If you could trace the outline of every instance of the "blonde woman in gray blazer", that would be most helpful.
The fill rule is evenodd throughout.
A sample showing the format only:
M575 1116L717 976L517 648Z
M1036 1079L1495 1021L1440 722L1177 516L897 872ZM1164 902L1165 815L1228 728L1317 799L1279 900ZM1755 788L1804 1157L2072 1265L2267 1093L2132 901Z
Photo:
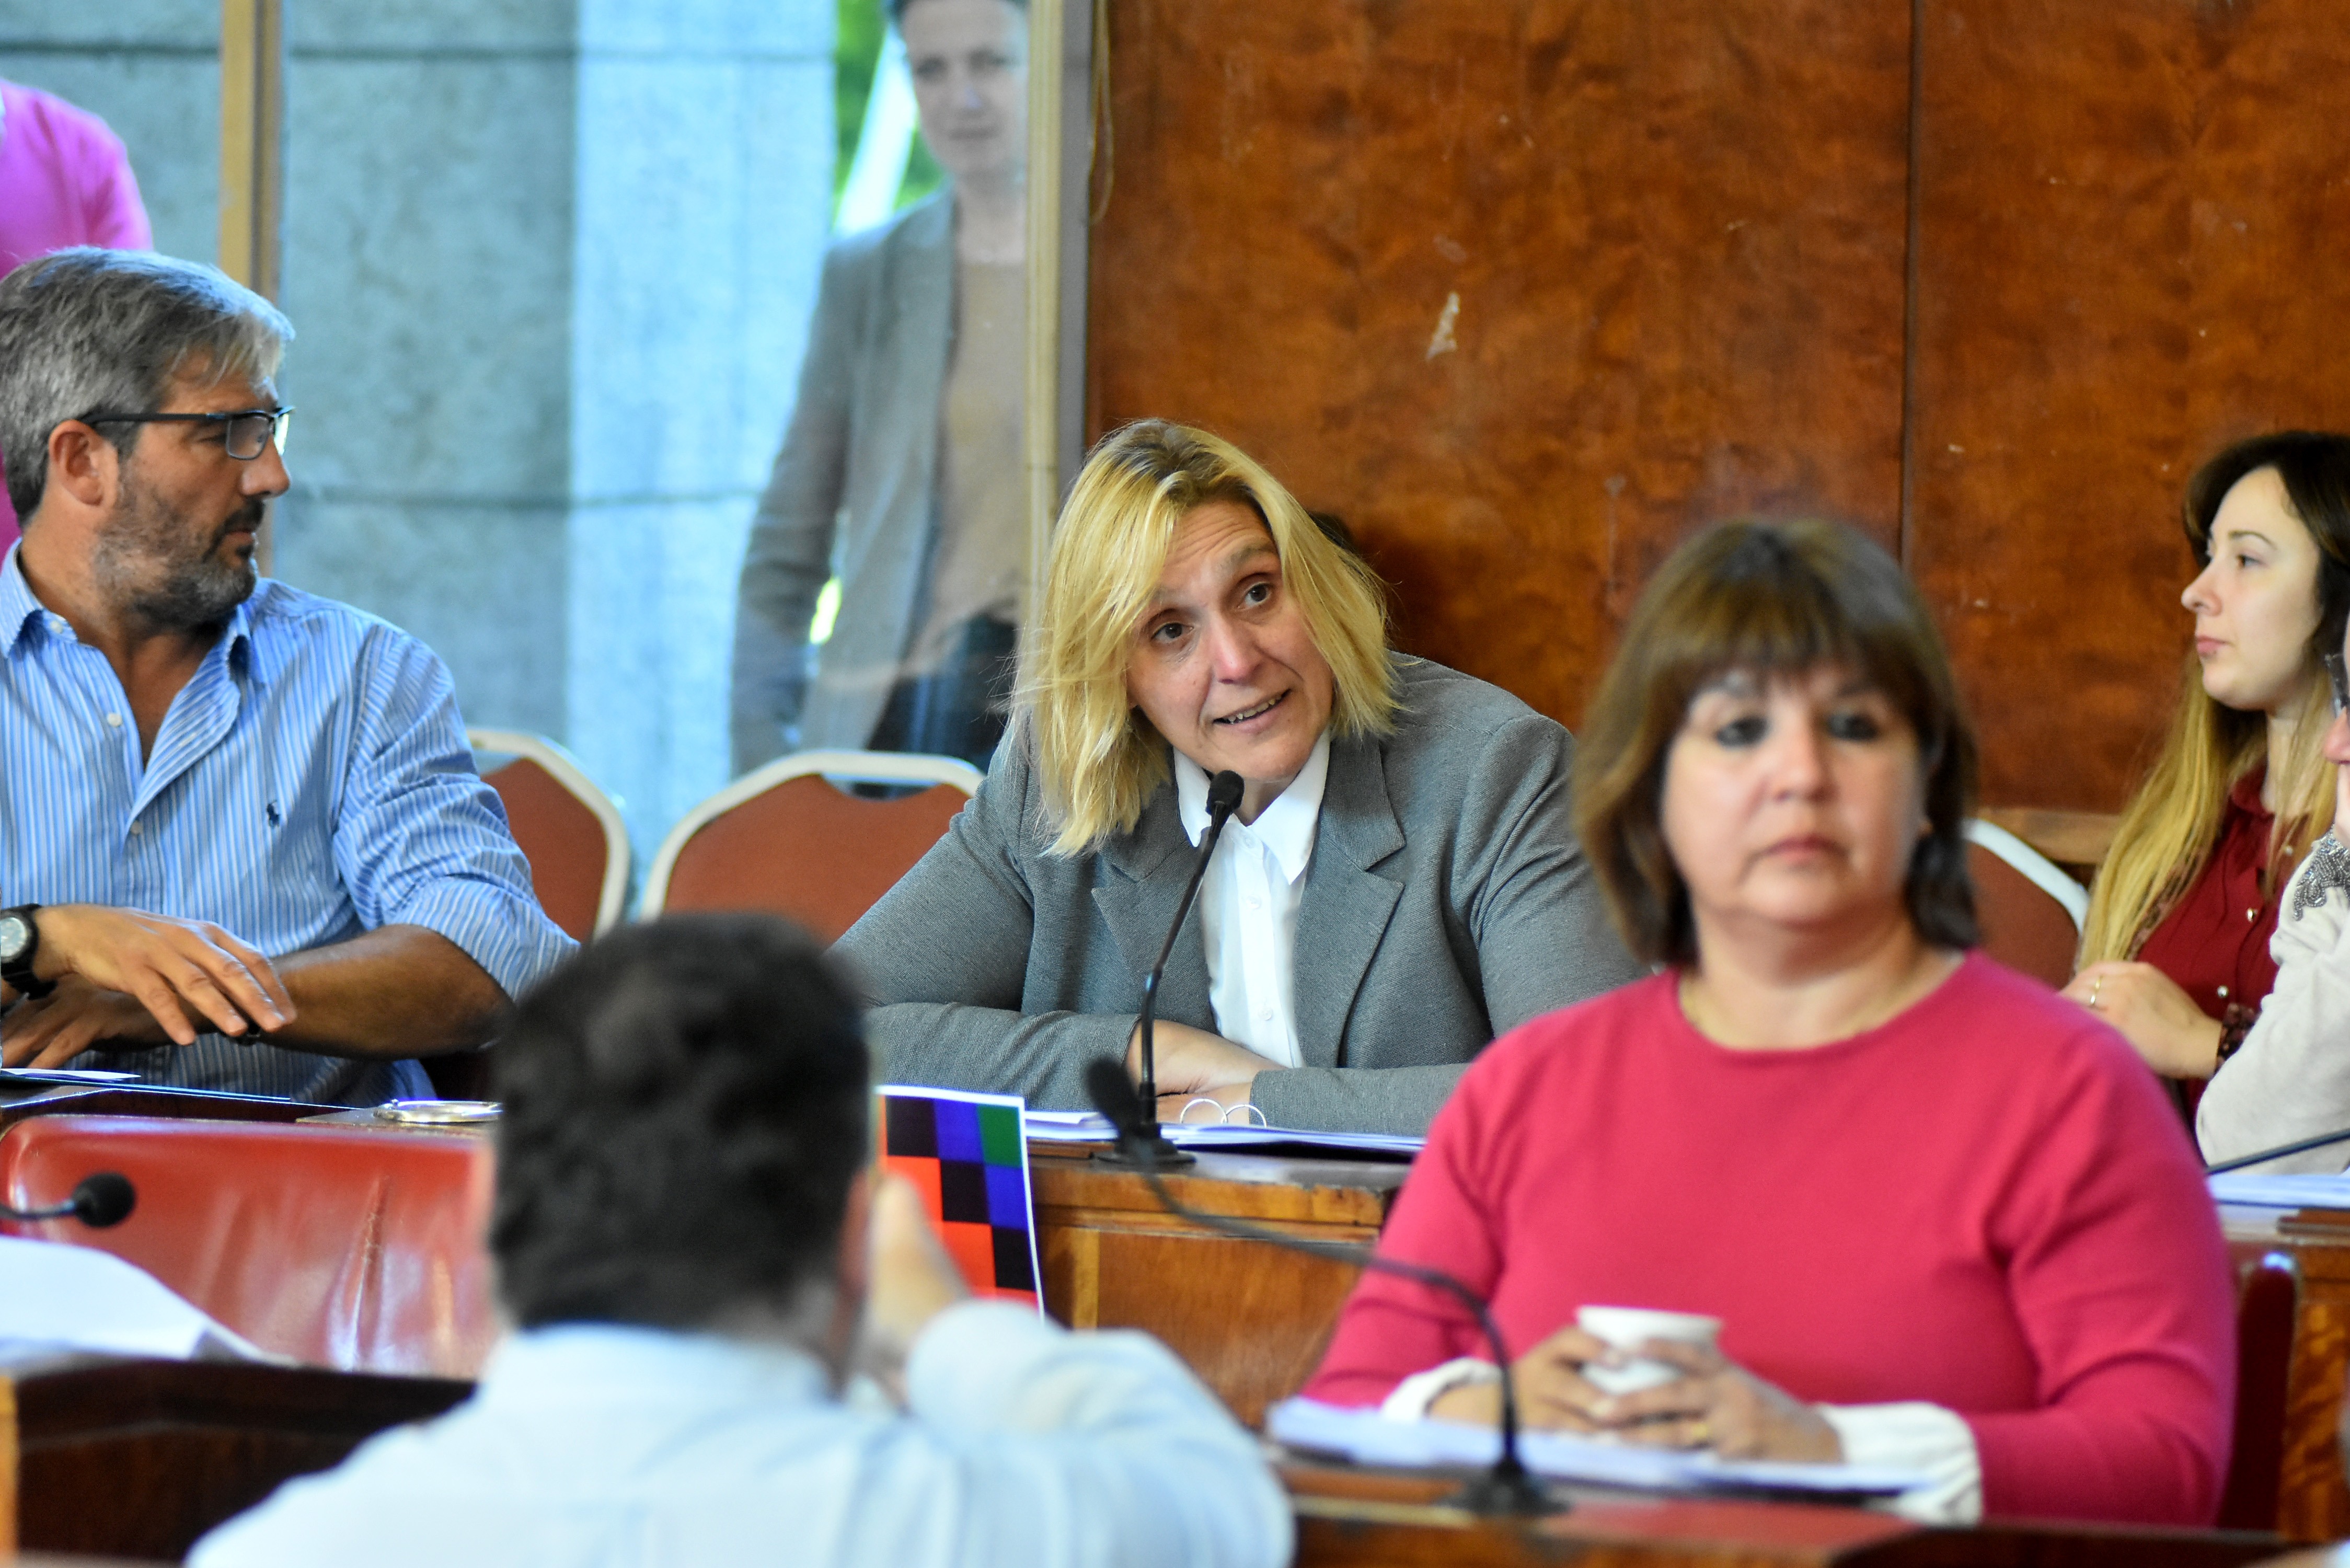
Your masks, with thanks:
M1084 1071L1096 1057L1135 1061L1131 1041L1143 983L1190 877L1207 775L1230 768L1245 784L1235 824L1263 828L1268 866L1281 838L1309 846L1294 873L1247 867L1251 835L1228 829L1161 983L1156 1058L1162 1116L1251 1105L1275 1127L1422 1133L1468 1062L1499 1033L1641 973L1611 926L1570 826L1571 737L1498 688L1386 648L1383 598L1366 566L1324 535L1275 479L1237 450L1204 432L1149 421L1106 438L1081 472L1056 531L1039 627L1024 651L1012 729L980 793L935 848L840 941L873 1001L869 1034L888 1079L1024 1095L1035 1107L1085 1106Z

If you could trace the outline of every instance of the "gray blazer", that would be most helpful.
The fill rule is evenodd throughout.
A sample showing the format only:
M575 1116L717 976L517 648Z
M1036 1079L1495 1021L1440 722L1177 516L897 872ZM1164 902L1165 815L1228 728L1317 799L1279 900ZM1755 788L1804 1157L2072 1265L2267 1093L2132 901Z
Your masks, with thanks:
M733 659L732 717L733 763L738 774L795 747L864 748L879 721L907 645L931 544L941 398L952 340L954 275L952 199L944 190L882 226L839 240L827 255L794 412L754 521L741 578ZM809 622L824 582L837 571L843 599L810 686L805 664Z
M1295 968L1302 1067L1260 1075L1253 1099L1275 1126L1422 1134L1468 1063L1496 1033L1642 974L1614 931L1570 826L1571 739L1566 730L1499 689L1435 664L1398 658L1402 711L1393 735L1336 741L1299 916ZM1037 1108L1084 1108L1083 1072L1094 1057L1122 1058L1153 963L1193 861L1170 782L1154 793L1135 829L1073 858L1046 856L1035 782L1024 747L1002 746L981 791L927 856L846 935L836 949L862 977L874 1005L868 1026L882 1080L1022 1094ZM1214 1031L1204 947L1193 912L1162 980L1159 1017Z

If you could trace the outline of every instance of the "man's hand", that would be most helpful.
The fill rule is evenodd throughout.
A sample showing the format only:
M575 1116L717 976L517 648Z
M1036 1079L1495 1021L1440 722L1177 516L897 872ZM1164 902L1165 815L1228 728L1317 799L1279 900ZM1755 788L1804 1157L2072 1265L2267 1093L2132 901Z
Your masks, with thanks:
M969 1289L938 1239L913 1188L899 1177L877 1177L870 1223L871 1277L859 1349L859 1366L903 1403L903 1365L920 1334L938 1314L969 1297Z
M2157 1073L2176 1078L2208 1079L2215 1070L2222 1026L2204 1014L2187 993L2158 968L2142 962L2106 961L2089 965L2075 975L2063 992L2064 996L2092 1009L2121 1033Z
M216 925L126 909L73 904L43 906L33 918L40 939L33 967L39 979L62 981L68 974L82 977L99 991L120 993L136 1002L172 1044L190 1045L206 1025L230 1035L242 1035L255 1023L268 1033L284 1028L295 1017L295 1007L273 965L262 954Z
M1276 1064L1214 1033L1179 1023L1160 1022L1154 1024L1154 1056L1159 1099L1158 1113L1161 1120L1179 1120L1181 1107L1193 1099L1207 1097L1226 1107L1250 1103L1253 1080L1261 1072L1278 1069ZM1139 1083L1140 1072L1139 1025L1129 1040L1127 1064L1128 1075Z
M0 1066L44 1068L59 1067L84 1051L101 1045L110 1049L144 1049L172 1044L172 1040L149 1010L131 996L101 988L78 975L68 975L44 998L26 1000L9 1011L0 1024Z

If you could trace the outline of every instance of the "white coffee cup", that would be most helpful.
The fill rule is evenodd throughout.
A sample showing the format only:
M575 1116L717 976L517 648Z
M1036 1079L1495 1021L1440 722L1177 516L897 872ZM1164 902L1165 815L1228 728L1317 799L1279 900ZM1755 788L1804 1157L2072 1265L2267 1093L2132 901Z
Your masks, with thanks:
M1584 1306L1577 1311L1577 1326L1613 1347L1632 1352L1649 1340L1662 1340L1707 1346L1714 1346L1721 1325L1718 1317L1652 1309L1609 1306ZM1584 1379L1610 1396L1618 1397L1666 1384L1684 1375L1679 1368L1659 1360L1637 1356L1618 1367L1586 1362L1581 1370Z

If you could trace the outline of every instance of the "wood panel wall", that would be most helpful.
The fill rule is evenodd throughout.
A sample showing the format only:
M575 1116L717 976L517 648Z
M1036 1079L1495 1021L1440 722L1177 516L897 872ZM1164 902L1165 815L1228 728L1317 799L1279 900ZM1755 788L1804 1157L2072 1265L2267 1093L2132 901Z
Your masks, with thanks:
M1154 414L1211 427L1260 457L1311 506L1342 514L1398 591L1401 645L1492 680L1575 724L1648 572L1688 532L1725 514L1835 514L1899 548L1943 620L1986 741L1986 799L2000 804L2115 810L2172 697L2190 628L2176 601L2190 566L2174 518L2184 475L2225 439L2281 424L2350 425L2350 359L2335 347L2350 236L2350 34L2332 0L1109 0L1108 115L1097 167L1087 354L1090 431Z

